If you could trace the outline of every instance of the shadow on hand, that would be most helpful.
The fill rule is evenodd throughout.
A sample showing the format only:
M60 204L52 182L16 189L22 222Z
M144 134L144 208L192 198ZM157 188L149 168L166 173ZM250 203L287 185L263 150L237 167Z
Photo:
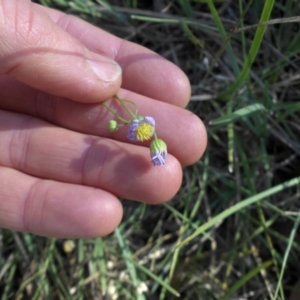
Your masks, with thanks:
M87 145L87 147L80 157L71 159L70 168L75 172L81 174L81 184L101 188L110 192L117 196L131 199L135 199L134 195L136 190L140 190L138 186L145 174L149 172L152 167L150 160L150 155L147 157L146 151L150 151L146 148L124 143L116 142L108 139L89 136L84 140ZM139 151L134 152L135 148Z

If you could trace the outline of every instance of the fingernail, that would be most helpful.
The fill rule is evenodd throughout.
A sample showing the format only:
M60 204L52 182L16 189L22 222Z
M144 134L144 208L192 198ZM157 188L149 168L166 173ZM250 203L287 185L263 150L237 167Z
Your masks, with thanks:
M91 52L89 52L88 62L94 74L100 79L107 82L114 81L121 75L122 71L121 67L114 61L104 56Z

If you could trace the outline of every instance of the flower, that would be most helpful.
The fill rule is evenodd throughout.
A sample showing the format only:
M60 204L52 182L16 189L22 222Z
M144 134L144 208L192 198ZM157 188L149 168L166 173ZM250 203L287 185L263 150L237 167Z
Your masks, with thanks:
M129 140L136 141L143 141L148 140L153 136L155 129L155 120L151 117L146 117L140 117L136 119L133 119L131 123L129 128L127 137Z
M153 166L157 166L164 165L166 161L167 153L167 146L165 142L163 140L159 139L154 139L150 145L150 150L151 162Z

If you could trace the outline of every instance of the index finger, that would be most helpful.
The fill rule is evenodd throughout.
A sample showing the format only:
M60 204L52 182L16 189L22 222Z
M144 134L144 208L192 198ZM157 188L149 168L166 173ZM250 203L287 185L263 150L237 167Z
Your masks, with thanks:
M49 8L43 8L48 15L62 28L79 40L90 50L97 53L102 54L116 61L122 68L122 86L123 88L148 97L166 102L182 107L186 106L190 98L191 90L189 81L186 75L175 65L154 52L146 48L131 42L123 40L96 27L80 19Z

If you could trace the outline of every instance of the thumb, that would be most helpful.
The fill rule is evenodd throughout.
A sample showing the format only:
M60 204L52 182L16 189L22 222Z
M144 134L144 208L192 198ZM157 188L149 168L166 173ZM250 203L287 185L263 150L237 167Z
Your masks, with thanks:
M115 94L120 87L121 81L121 69L119 65L112 60L99 54L90 51L79 41L59 27L38 5L32 3L28 0L0 0L0 74L6 74L11 76L22 82L35 88L55 95L64 97L81 102L96 102L103 101Z

